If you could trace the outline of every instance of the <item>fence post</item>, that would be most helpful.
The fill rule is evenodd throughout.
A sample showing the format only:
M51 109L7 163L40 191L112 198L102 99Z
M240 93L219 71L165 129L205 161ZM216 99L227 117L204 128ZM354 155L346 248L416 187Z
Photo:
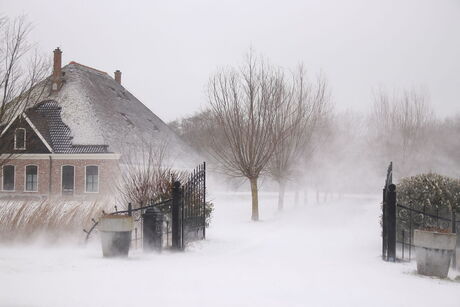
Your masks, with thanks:
M389 261L396 261L396 185L392 184L388 188L388 192L386 201L387 209L387 226L388 258Z
M132 204L130 203L128 203L128 216L132 216Z
M384 261L388 260L387 255L387 246L388 248L387 241L387 217L386 210L387 206L386 201L386 187L383 188L382 208L382 258Z
M180 182L176 180L173 184L172 199L172 226L171 224L172 232L172 248L176 250L180 250L182 246L181 245L180 212L181 193L180 192Z

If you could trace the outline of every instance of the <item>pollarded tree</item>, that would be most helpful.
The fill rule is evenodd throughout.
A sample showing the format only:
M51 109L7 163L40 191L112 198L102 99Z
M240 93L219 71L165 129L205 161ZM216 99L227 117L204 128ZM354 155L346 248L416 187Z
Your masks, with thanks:
M210 153L215 159L224 173L231 176L247 178L250 182L252 199L252 220L257 221L259 217L258 200L258 180L261 174L266 171L269 162L275 150L282 139L288 137L289 127L289 119L291 115L292 89L288 86L282 71L256 57L250 52L242 68L225 70L218 72L210 79L208 92L211 111L209 122L211 128L217 126L221 129L210 129Z
M276 128L282 130L288 128L288 134L280 139L274 151L268 167L270 176L279 184L279 190L278 209L282 211L284 204L284 195L287 182L303 175L299 171L299 162L306 156L310 156L314 149L313 136L318 123L321 119L325 117L329 110L329 97L326 80L319 76L315 84L307 81L305 76L305 72L302 66L300 66L298 72L293 78L293 82L291 87L292 93L289 97L292 101L288 105L291 109L286 117L287 123L282 123L280 127L276 126Z

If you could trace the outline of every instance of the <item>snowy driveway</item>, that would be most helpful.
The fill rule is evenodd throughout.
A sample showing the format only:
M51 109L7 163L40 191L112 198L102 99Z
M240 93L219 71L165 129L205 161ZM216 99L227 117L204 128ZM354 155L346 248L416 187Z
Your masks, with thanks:
M98 242L82 247L0 247L0 306L214 306L418 306L460 306L460 283L452 280L460 273L451 272L449 281L415 276L415 265L386 263L380 260L379 213L378 198L350 198L325 204L294 208L290 205L283 214L275 214L275 195L261 196L261 222L250 223L249 195L215 195L216 210L213 225L208 231L208 239L195 245L185 253L144 254L135 250L128 259L102 259Z

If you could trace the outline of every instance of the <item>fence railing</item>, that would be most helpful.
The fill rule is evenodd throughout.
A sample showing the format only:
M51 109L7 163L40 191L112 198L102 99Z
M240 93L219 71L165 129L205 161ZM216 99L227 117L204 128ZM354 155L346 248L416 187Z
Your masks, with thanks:
M115 206L115 211L108 214L109 215L125 214L133 217L135 224L131 245L136 248L142 246L143 249L152 249L160 250L164 248L169 248L183 250L187 244L193 241L205 239L206 231L206 166L204 162L193 171L187 181L182 187L180 182L176 181L172 183L172 198L154 203L153 200L149 205L133 208L129 203L127 210L119 210ZM100 221L93 220L93 225L88 231L84 230L87 234L86 238L87 240ZM103 215L107 215L104 211Z
M414 230L419 229L435 228L438 230L443 230L455 233L460 232L460 222L457 218L455 210L447 209L441 209L437 206L429 207L424 204L408 203L401 203L397 202L397 194L396 185L392 183L393 163L389 164L383 192L382 211L382 259L386 261L410 261L413 256L413 242Z
M431 214L429 209L424 204L423 209L416 209L412 207L398 203L396 204L397 211L397 233L396 244L398 244L397 249L400 253L398 259L405 261L409 261L412 260L414 244L413 246L414 229L427 229L431 228L447 232L458 233L460 229L460 220L457 222L455 210L441 210L438 208L433 209Z

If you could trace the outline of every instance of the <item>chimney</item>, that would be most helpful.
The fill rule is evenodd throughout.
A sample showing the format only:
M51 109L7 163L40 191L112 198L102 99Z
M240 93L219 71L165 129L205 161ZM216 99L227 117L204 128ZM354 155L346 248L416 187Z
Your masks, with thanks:
M120 70L116 70L114 73L114 77L115 81L121 85L121 72Z
M62 81L61 62L62 64L62 52L59 48L59 47L54 50L53 75L52 76L52 92L57 92L60 88Z

